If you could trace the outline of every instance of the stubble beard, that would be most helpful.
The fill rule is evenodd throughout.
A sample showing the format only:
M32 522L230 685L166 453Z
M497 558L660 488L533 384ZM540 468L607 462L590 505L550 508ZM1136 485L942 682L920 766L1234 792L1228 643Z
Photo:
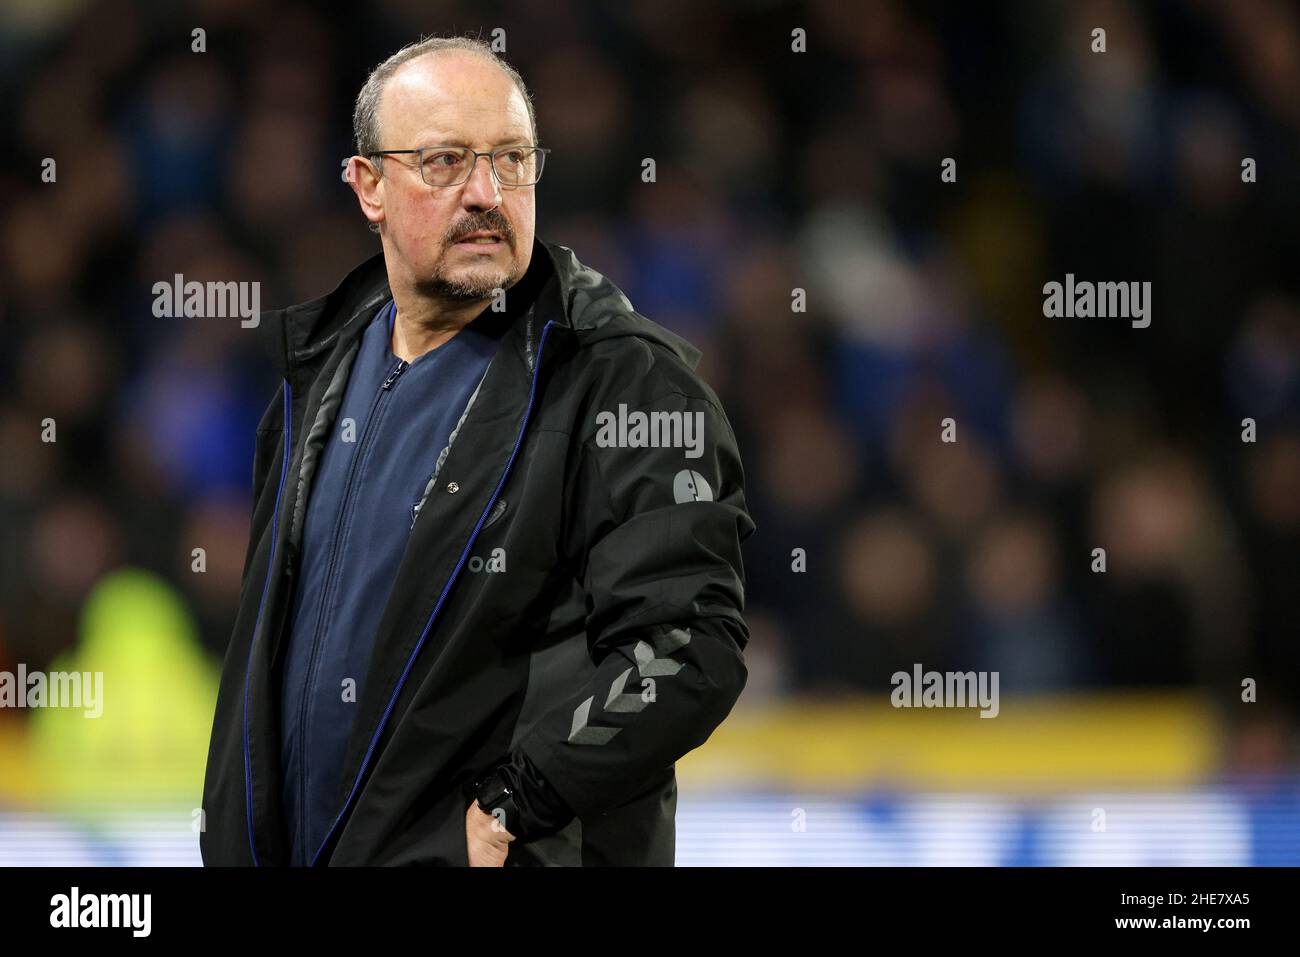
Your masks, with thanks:
M450 276L445 253L436 266L431 277L420 285L420 291L426 295L453 302L473 302L492 298L498 289L506 289L513 285L520 277L517 260L513 259L508 267L469 266L460 268L462 275Z

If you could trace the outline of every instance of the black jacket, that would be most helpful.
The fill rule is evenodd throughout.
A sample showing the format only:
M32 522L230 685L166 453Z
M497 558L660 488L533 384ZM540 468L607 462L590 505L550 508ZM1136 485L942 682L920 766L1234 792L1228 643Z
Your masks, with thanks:
M528 274L506 294L508 329L426 492L384 609L338 787L338 815L315 864L468 864L464 820L476 780L495 767L509 771L532 820L509 848L507 865L672 865L675 851L676 759L702 744L731 710L746 681L741 542L752 533L736 440L714 392L694 374L699 350L636 312L615 284L578 261L569 248L536 240ZM280 806L279 679L304 518L316 465L333 425L364 325L390 295L382 256L374 256L325 297L262 316L260 327L283 368L284 384L256 431L252 525L238 610L218 695L204 787L201 850L205 865L285 864L288 850ZM608 422L624 412L658 413L664 444L645 448L648 435L625 431L613 446ZM672 413L703 424L703 454L667 444Z

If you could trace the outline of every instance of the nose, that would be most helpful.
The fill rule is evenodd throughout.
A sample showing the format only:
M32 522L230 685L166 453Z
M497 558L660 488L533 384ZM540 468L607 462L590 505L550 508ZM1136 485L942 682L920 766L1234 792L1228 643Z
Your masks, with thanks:
M463 196L463 203L467 208L490 210L500 205L501 201L499 187L496 181L490 155L475 156L474 165L470 177L466 184ZM480 169L479 160L485 160L485 167Z

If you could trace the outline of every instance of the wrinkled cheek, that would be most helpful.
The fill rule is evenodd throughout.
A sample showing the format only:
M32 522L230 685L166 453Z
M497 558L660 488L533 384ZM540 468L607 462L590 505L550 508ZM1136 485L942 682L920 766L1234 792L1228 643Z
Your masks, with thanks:
M425 265L431 265L441 256L443 243L444 230L440 211L422 197L402 197L406 201L401 203L397 211L402 227L399 232L404 250L411 259Z
M427 271L435 266L443 255L442 240L442 234L426 228L416 228L408 231L404 238L405 251L410 259L421 266L423 271Z

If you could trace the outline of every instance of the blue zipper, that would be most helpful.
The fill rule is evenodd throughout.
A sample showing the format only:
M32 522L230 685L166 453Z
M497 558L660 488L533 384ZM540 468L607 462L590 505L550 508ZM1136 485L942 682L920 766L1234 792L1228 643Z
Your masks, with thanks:
M543 349L547 335L554 321L549 319L542 331L536 355L528 402L514 446L497 486L485 507L448 579L443 588L417 643L398 680L364 756L353 785L344 804L312 859L311 866L315 865L321 853L330 841L356 795L366 769L407 678L439 613L444 605L450 590L466 562L478 535L502 490L520 449L534 405Z
M298 795L300 834L305 841L307 831L307 761L310 732L309 707L319 665L322 635L327 631L327 612L338 583L338 564L345 524L353 499L358 477L364 469L380 428L382 413L394 384L409 366L408 362L400 359L389 372L373 399L366 421L366 429L359 448L351 463L331 543L321 601L321 610L312 637L304 683L299 708L299 782ZM307 846L303 843L302 848L304 858Z
M278 520L287 473L292 445L291 386L286 378L284 384L283 417L283 448L282 467L273 516L271 551L263 590L259 603L246 669L243 724L246 791L246 808L249 844L254 866L260 866L254 840L252 779L249 728L249 703L252 656L264 612L266 600L274 568L278 535Z

